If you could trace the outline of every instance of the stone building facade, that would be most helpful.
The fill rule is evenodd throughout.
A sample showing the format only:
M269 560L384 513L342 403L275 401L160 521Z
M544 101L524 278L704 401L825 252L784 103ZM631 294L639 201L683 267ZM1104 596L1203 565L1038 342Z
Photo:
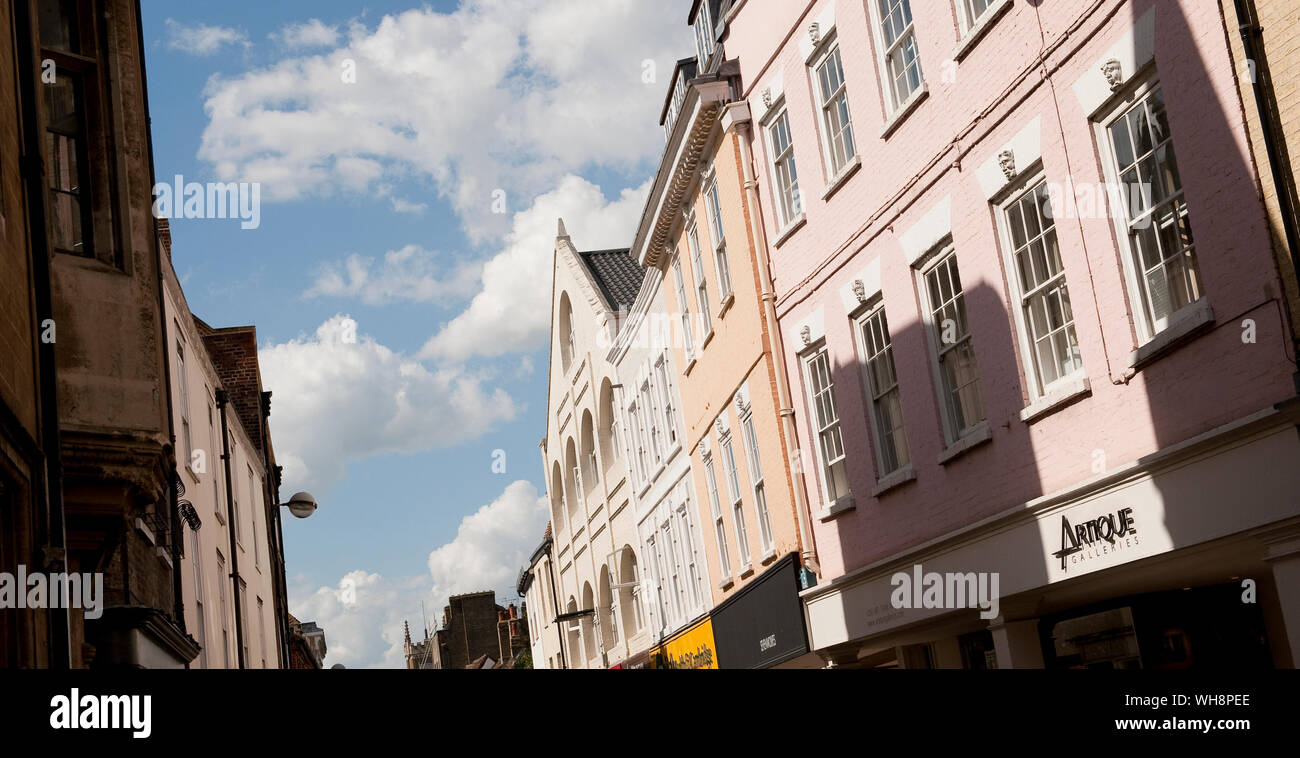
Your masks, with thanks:
M4 561L44 572L104 574L104 614L93 620L77 609L5 618L5 658L16 665L90 667L184 667L198 654L198 646L185 630L176 564L179 558L175 454L167 392L169 370L161 290L160 256L151 205L153 177L138 4L129 0L85 0L63 3L25 1L6 5L0 59L7 72L1 95L9 103L0 136L7 143L0 169L4 198L4 256L23 277L5 277L4 343L5 380L6 433L28 449L8 457L6 519L17 521ZM42 77L39 61L54 61Z

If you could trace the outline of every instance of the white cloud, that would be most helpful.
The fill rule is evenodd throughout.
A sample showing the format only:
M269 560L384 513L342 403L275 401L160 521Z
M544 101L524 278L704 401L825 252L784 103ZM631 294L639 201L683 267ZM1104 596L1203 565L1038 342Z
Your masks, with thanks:
M205 89L207 123L198 156L211 163L221 180L261 181L268 200L343 192L364 193L397 179L432 179L439 193L450 200L474 243L504 234L508 217L493 210L494 191L503 189L510 205L553 188L561 176L595 166L617 172L646 171L664 143L657 119L674 59L693 46L684 19L687 0L673 0L681 13L641 0L565 3L552 0L464 0L456 10L445 14L426 7L386 16L373 27L353 22L342 45L317 55L294 57L233 77L214 77ZM644 81L645 61L654 61L656 81ZM344 82L344 66L355 63L355 83Z
M335 316L320 326L314 334L259 349L259 359L266 386L275 392L275 412L271 423L279 461L284 467L286 492L299 489L326 490L345 470L348 462L392 452L412 453L453 446L486 433L496 424L515 417L514 401L504 391L485 389L480 378L456 368L431 369L359 333L357 322L346 316Z
M328 26L320 20L313 18L306 22L290 24L271 36L279 40L288 47L296 49L332 46L338 42L340 34L337 26Z
M421 213L427 209L427 204L423 203L417 203L400 198L395 197L391 199L392 210L398 213L411 213L416 214Z
M340 663L349 668L400 668L404 666L402 620L418 621L422 600L430 601L427 578L415 577L394 580L362 570L348 572L335 586L314 589L297 582L290 587L290 612L302 622L316 622L324 630L327 649L324 665L329 667Z
M459 361L475 356L494 356L535 349L546 342L550 327L552 266L557 218L563 218L570 236L580 251L630 245L650 183L625 191L614 201L606 200L599 187L577 176L564 176L556 189L538 197L530 208L515 215L503 249L484 264L481 289L466 309L426 343L419 355Z
M401 249L387 252L379 263L373 258L352 254L342 261L324 263L319 267L314 283L303 295L309 298L326 296L355 298L368 305L380 305L401 301L430 303L465 298L475 291L481 266L475 263L461 260L444 261L445 256L414 245L409 245Z
M428 565L433 584L432 593L444 603L447 596L459 593L510 588L515 585L519 570L524 567L532 552L541 541L549 510L546 498L530 482L521 480L510 484L498 498L462 520L456 537L453 541L434 550L428 557ZM498 597L499 603L508 598Z
M207 56L216 52L222 47L229 44L241 44L246 47L250 44L242 31L230 27L212 26L201 23L186 25L169 18L165 22L167 39L166 44L168 49L187 53L198 56Z
M463 519L454 540L432 551L428 560L430 575L392 579L362 570L349 571L335 586L315 588L298 580L292 584L290 610L299 620L317 622L325 632L327 647L326 666L341 663L350 668L368 667L403 668L404 620L411 623L413 640L423 637L424 621L421 617L421 601L425 602L431 632L439 623L449 595L482 590L497 590L497 604L511 603L516 576L540 541L547 514L546 500L530 482L518 480L507 487L497 499Z

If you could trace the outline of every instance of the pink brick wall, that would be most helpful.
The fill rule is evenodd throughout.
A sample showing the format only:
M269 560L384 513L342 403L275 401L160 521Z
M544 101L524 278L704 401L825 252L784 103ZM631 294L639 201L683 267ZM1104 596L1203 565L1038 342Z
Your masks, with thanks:
M993 210L975 173L1036 116L1041 117L1042 165L1048 182L1105 182L1094 128L1072 88L1153 3L1118 0L1033 5L1017 0L954 67L959 31L951 2L912 2L928 96L885 140L879 136L886 119L867 8L860 0L838 0L834 12L862 168L827 200L818 199L826 182L812 90L800 43L829 0L808 3L749 3L738 13L724 42L728 58L739 58L747 98L754 104L779 70L789 113L808 223L770 251L783 331L822 307L856 508L828 522L812 520L825 577L832 577L1093 475L1093 450L1103 450L1108 470L1294 395L1279 284L1246 145L1240 105L1219 11L1213 2L1159 2L1155 19L1155 69L1164 93L1198 254L1202 284L1215 317L1212 330L1143 367L1125 384L1126 357L1138 344L1121 263L1122 243L1110 218L1057 219L1057 232L1091 396L1028 424L1018 414L1030 402ZM951 229L964 289L992 440L941 466L936 459L946 446L914 278L898 239L945 196L951 196ZM916 481L873 499L876 474L854 334L838 292L872 259L880 260L882 292L891 330ZM802 448L814 450L797 347L786 340ZM761 136L754 144L768 240L777 238L766 144ZM1241 322L1255 320L1257 340L1243 344Z

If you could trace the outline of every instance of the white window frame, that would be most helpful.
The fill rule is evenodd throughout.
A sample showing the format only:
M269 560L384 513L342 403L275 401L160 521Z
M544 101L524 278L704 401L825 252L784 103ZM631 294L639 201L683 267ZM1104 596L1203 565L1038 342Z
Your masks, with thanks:
M847 92L847 84L838 40L833 37L823 43L823 47L809 66L818 113L816 118L823 147L823 157L828 178L833 179L845 171L859 154L852 116L852 111ZM842 160L836 160L836 149L837 135L832 134L830 120L833 97L836 101L842 98L845 104L844 109L848 117L838 136L842 137L847 133ZM825 93L820 70L830 63L833 57L839 62L840 86L834 93Z
M1033 327L1026 315L1029 299L1042 292L1054 288L1051 283L1057 281L1069 297L1068 278L1062 261L1060 273L1052 277L1049 283L1040 286L1030 293L1025 292L1020 280L1019 266L1015 257L1017 251L1011 227L1010 210L1046 184L1046 175L1040 168L1017 182L1014 190L997 205L995 216L1002 243L1002 254L1017 333L1017 337L1031 402L1051 394L1052 390L1081 376L1084 370L1076 329L1074 351L1077 356L1077 365L1069 372L1047 382L1043 380ZM1054 230L1057 213L1054 207L1052 217L1040 220L1039 240L1043 235L1042 223L1050 223ZM1076 323L1073 314L1062 330L1069 330ZM1058 256L1060 252L1060 234L1056 229Z
M1008 0L955 0L961 33L965 35L998 10ZM982 2L986 5L983 10L976 12L973 7L976 2Z
M662 418L665 424L665 440L666 448L665 457L670 456L680 445L679 430L676 423L674 395L674 390L666 356L660 356L656 362L654 368L659 386Z
M249 518L251 523L252 539L254 550L254 565L260 572L261 555L257 514L258 510L258 495L256 483L257 478L251 466L247 465L249 489Z
M835 387L827 345L823 341L808 350L800 359L802 364L809 410L810 428L819 465L820 486L823 505L828 509L851 501L852 491L847 472L847 452L843 440L842 420L838 413L838 404L835 398ZM818 413L818 396L821 392L828 393L831 410L835 413L835 420L823 426ZM838 435L840 455L832 461L827 458L823 437L832 433ZM833 467L838 464L845 467L844 476L846 490L842 493L832 491L834 484ZM819 361L824 362L827 381L825 388L819 392L814 377L814 364Z
M188 379L185 355L185 347L182 341L178 339L177 344L177 356L178 372L177 381L182 429L182 439L184 446L184 453L183 464L192 474L193 453L192 430L190 417Z
M628 433L631 439L631 449L635 458L637 475L642 485L649 481L650 471L645 435L641 422L638 400L633 400L628 409Z
M655 471L659 468L666 459L668 451L660 424L662 420L661 409L659 404L658 391L654 385L652 375L647 375L643 381L641 387L642 404L646 413L646 424L649 434L649 440L651 451L654 457Z
M691 517L692 505L689 495L685 495L676 510L683 542L682 549L685 554L685 568L689 584L690 598L692 603L690 616L704 609L706 594L703 587L703 574L698 550L694 538L694 524Z
M694 359L695 352L693 326L685 290L680 255L676 255L673 261L673 268L676 292L679 303L685 355L688 362Z
M885 93L886 115L892 115L898 111L920 92L924 90L926 82L924 66L921 60L919 40L914 17L897 36L891 45L885 39L879 0L867 0L876 52L876 60L881 82L881 89ZM916 63L919 83L905 94L898 93L894 78L890 70L890 62L894 54L900 53L909 34L917 50ZM896 0L900 4L907 4L908 15L912 15L910 8L910 0Z
M883 417L879 405L879 400L892 392L897 392L901 409L901 385L895 360L887 314L882 296L877 295L853 320L855 337L858 345L860 371L866 396L867 412L874 444L877 478L882 479L906 467L911 461L909 444L905 423L901 431L901 445L898 434L894 435L891 442L896 465L889 468L885 457ZM876 386L871 362L886 352L890 353L888 359L893 367L894 383L891 387L883 389ZM881 328L888 343L884 349L873 354L867 335L867 330L878 317L881 321Z
M698 306L701 314L703 340L706 341L713 332L712 317L709 305L709 299L707 289L707 281L703 265L702 252L700 244L696 220L692 218L688 223L688 243L692 258L692 271Z
M1189 247L1196 265L1200 297L1162 319L1156 319L1149 311L1149 298L1137 267L1137 253L1134 249L1130 235L1129 197L1116 197L1114 192L1109 199L1112 204L1121 204L1120 209L1111 208L1112 223L1122 246L1122 261L1129 306L1138 335L1139 344L1146 344L1179 320L1181 315L1207 299L1204 282L1195 241ZM1150 72L1135 85L1125 90L1127 96L1119 98L1110 109L1093 122L1102 158L1104 173L1111 186L1122 187L1118 163L1108 129L1159 88L1163 95L1167 91L1155 72ZM1186 205L1185 185L1179 191ZM1177 150L1171 133L1168 142Z
M200 668L208 668L206 631L207 627L206 611L204 603L206 598L204 576L202 563L203 559L200 537L198 531L190 530L191 558L191 563L195 596L195 606L197 626L197 640L200 645Z
M725 580L729 580L732 576L729 551L727 545L726 530L719 498L716 469L711 452L705 452L702 456L711 509L711 515L714 522L720 568Z
M737 556L742 573L752 562L748 541L748 535L743 506L743 499L739 482L739 473L735 457L733 440L730 430L720 434L719 451L722 458L724 476L730 498L733 518L737 534L738 555Z
M773 106L769 116L765 117L764 129L770 170L772 179L770 183L773 197L773 205L779 229L784 230L794 225L804 214L803 198L800 190L794 137L790 124L789 113L784 100ZM776 131L783 126L788 138L787 148L778 153ZM785 186L785 176L779 166L787 160L789 167L789 174L794 176L790 186Z
M774 537L767 502L759 446L754 425L753 413L747 408L740 418L740 423L743 441L746 449L746 456L751 488L754 495L755 507L760 533L760 546L765 556L775 550Z
M942 342L943 325L934 323L935 304L931 302L927 279L928 275L949 259L957 260L956 250L950 235L922 259L914 270L927 337L930 361L947 444L950 446L970 434L983 422L987 420L988 412L983 390L983 376L979 374L978 354L974 355L977 374L976 388L979 393L981 419L967 420L965 426L958 428L952 390L948 384L940 356L952 351L961 343L969 342L974 353L973 340L967 313L967 332L952 345L945 347ZM961 298L965 297L965 287L963 283Z
M702 0L699 9L694 26L697 50L697 60L700 73L704 73L710 59L714 53L715 47L713 36L714 32L708 0Z
M709 222L710 240L713 247L720 297L720 306L733 296L733 285L726 245L725 230L722 219L720 197L716 174L711 173L705 180L703 195L705 200L706 216Z

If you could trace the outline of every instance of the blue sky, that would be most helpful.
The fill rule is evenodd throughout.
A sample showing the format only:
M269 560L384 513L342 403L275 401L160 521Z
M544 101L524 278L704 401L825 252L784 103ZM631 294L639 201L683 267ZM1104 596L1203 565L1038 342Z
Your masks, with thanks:
M271 423L278 458L287 470L283 498L300 488L314 492L322 506L311 520L285 522L292 613L326 628L331 663L359 666L398 665L403 618L419 630L422 599L433 622L450 592L497 589L499 600L539 538L546 519L538 442L545 429L549 271L556 217L561 214L580 249L627 245L664 140L656 122L673 60L692 50L684 0L662 4L633 0L468 0L417 5L397 2L144 2L145 39L158 180L260 182L263 194L260 228L244 231L237 220L173 220L173 259L192 311L213 326L256 324L266 385L275 393ZM492 471L496 450L505 451L506 472Z

